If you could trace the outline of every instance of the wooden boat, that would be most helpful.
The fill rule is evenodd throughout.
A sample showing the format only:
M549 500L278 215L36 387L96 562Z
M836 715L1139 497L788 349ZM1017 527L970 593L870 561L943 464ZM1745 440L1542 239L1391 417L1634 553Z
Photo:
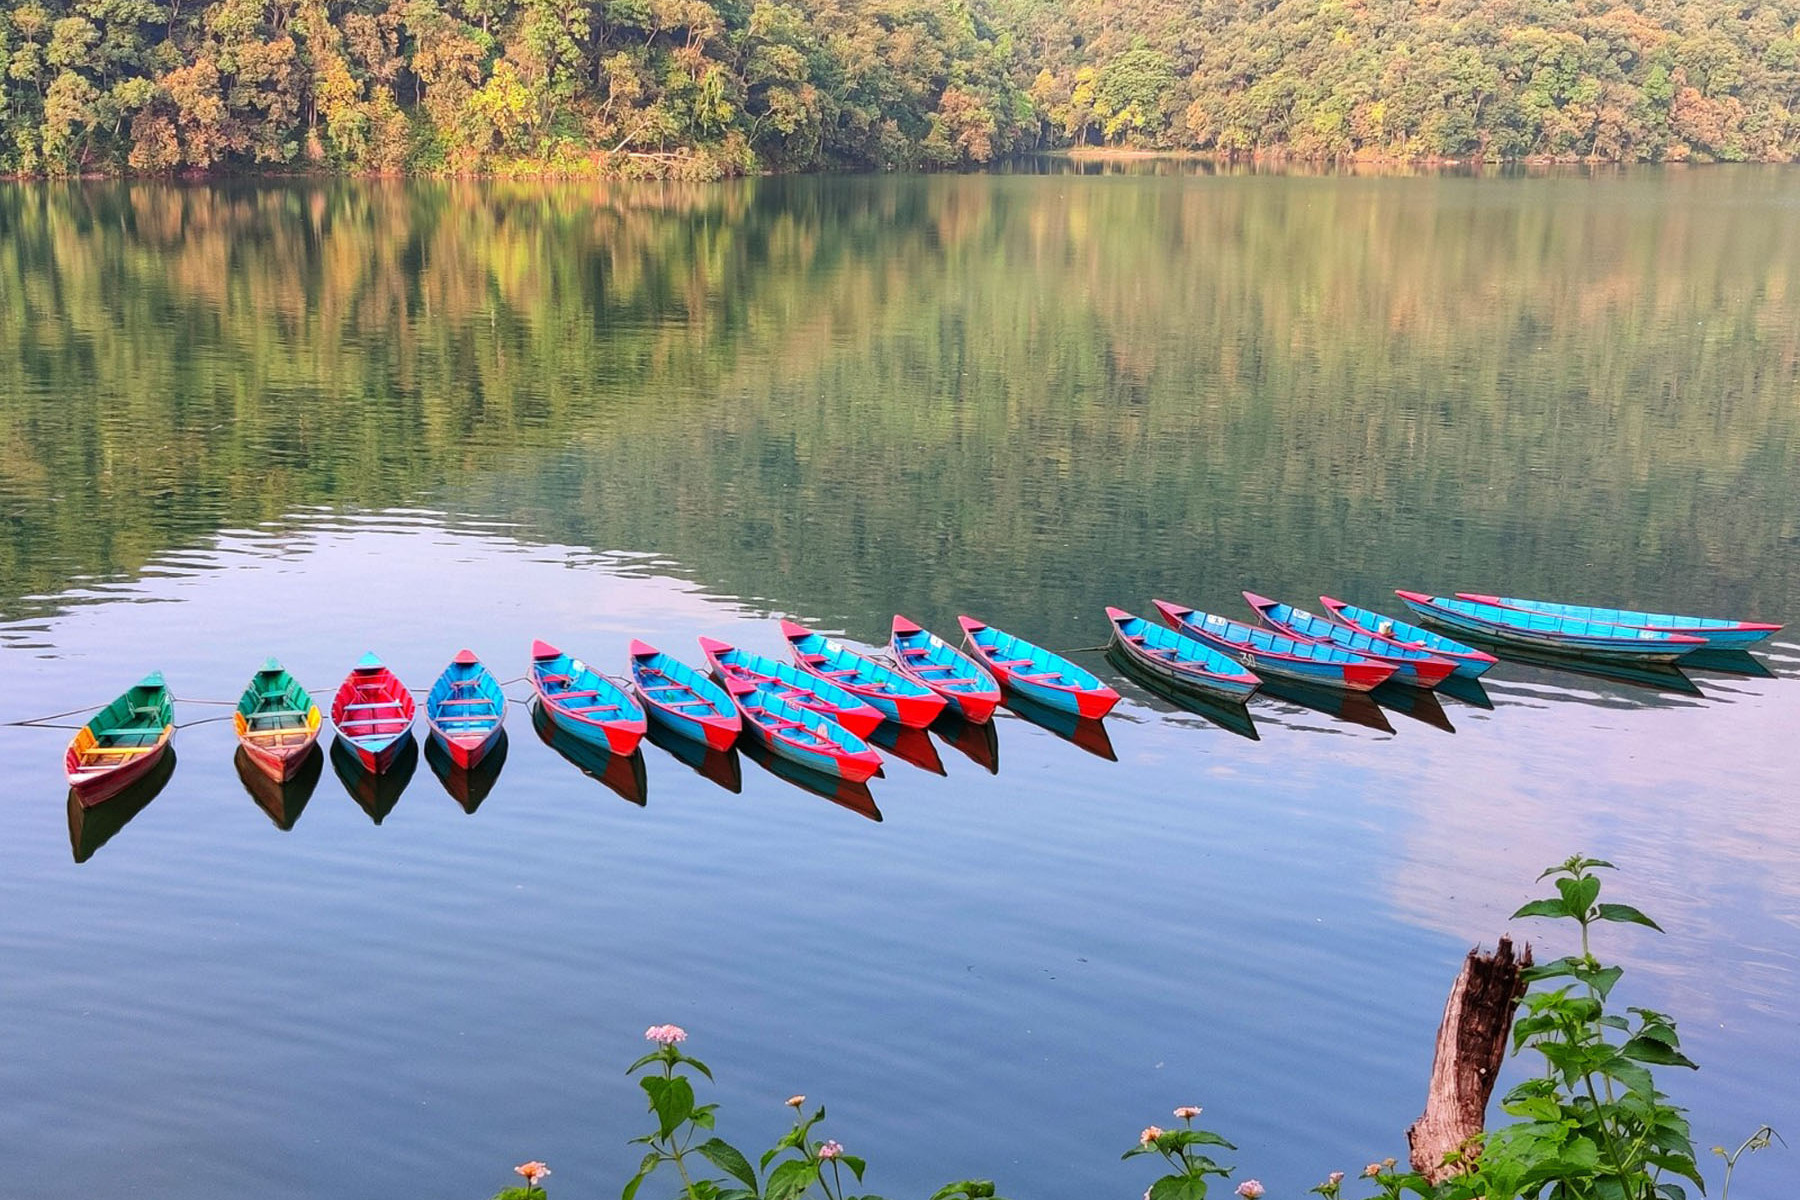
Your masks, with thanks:
M291 777L316 745L322 722L321 713L306 690L271 656L249 682L239 700L233 721L239 743L253 764L279 783Z
M881 712L886 719L913 729L924 729L944 710L948 702L929 687L873 659L850 650L837 642L786 619L780 625L797 664L808 672L834 683Z
M76 733L65 753L65 774L80 805L92 806L112 797L150 773L167 752L174 732L173 701L160 672L153 672L101 710Z
M1761 642L1784 627L1775 624L1548 602L1459 592L1457 599L1523 611L1697 637L1711 650L1744 649Z
M745 729L757 743L780 756L811 770L855 783L865 782L880 770L882 759L863 739L834 720L753 683L730 678L725 683L743 719Z
M1088 671L1043 648L965 615L958 617L971 652L1008 689L1039 705L1095 720L1104 717L1119 702L1119 694Z
M473 815L497 784L508 754L509 739L503 729L489 750L475 765L466 767L454 762L441 743L434 739L428 739L424 755L427 764L444 789L466 814ZM365 810L380 823L377 810L365 806ZM378 782L386 777L374 776Z
M1111 626L1113 644L1127 657L1151 674L1167 678L1185 687L1200 690L1241 703L1258 690L1262 681L1234 660L1203 643L1114 607L1107 607L1106 612Z
M1335 619L1396 647L1423 649L1456 665L1451 677L1475 680L1499 661L1495 656L1421 627L1326 596L1321 596L1321 603Z
M646 739L703 777L729 792L736 794L741 793L743 785L742 765L736 747L724 750L716 750L690 738L676 735L660 723L651 721Z
M741 720L727 692L701 671L635 638L629 646L630 670L634 690L652 722L714 750L724 751L733 745L741 732Z
M489 753L502 734L506 698L498 683L472 651L465 649L458 653L433 686L426 699L426 717L431 736L440 744L453 764L467 768L475 766Z
M1158 599L1152 602L1167 623L1173 628L1207 644L1244 664L1265 678L1277 677L1317 687L1367 692L1394 674L1395 668L1330 643L1305 641Z
M308 804L322 774L324 757L315 744L297 766L286 778L278 780L267 774L242 745L234 756L234 767L246 792L282 832L290 831Z
M332 702L331 719L339 734L367 771L378 774L389 769L399 754L404 740L409 740L416 707L412 695L395 674L372 653L367 653L357 662L338 689Z
M910 679L928 688L944 699L948 708L971 723L987 722L1002 699L997 681L975 660L904 616L893 617L889 649L897 670Z
M73 787L69 792L66 807L72 854L76 863L84 863L155 799L174 774L177 757L172 747L167 752L157 756L150 768L112 795L110 802L92 807L83 804Z
M1252 741L1259 741L1260 737L1246 702L1224 698L1215 693L1188 686L1167 674L1150 672L1137 658L1128 655L1114 642L1105 653L1109 662L1134 684L1173 709L1195 715L1229 732Z
M1672 663L1689 651L1706 645L1699 637L1507 608L1492 604L1400 590L1395 593L1411 609L1436 625L1477 635L1499 645L1569 656L1586 656L1650 663Z
M599 782L629 802L640 807L647 806L647 768L640 748L628 753L613 753L600 742L575 737L564 727L555 723L540 703L532 706L532 726L543 742L582 773Z
M831 681L793 665L775 660L712 638L700 637L699 642L717 680L729 690L732 680L743 681L771 691L782 699L828 717L859 737L866 738L883 720L883 713Z
M378 825L390 814L413 777L420 758L418 741L409 733L402 739L398 751L386 771L376 772L364 768L357 750L342 736L333 737L329 755L334 773L361 809ZM448 758L435 739L428 739L426 744L434 755L447 762ZM498 760L504 757L503 739L501 749L486 757Z
M1386 682L1420 688L1433 688L1455 671L1456 663L1420 648L1407 647L1319 615L1245 590L1244 599L1267 625L1279 632L1302 641L1328 642L1372 660L1391 665L1396 669Z
M529 681L548 719L572 737L601 747L613 754L628 755L636 749L648 728L644 709L621 685L598 671L541 640L533 642Z

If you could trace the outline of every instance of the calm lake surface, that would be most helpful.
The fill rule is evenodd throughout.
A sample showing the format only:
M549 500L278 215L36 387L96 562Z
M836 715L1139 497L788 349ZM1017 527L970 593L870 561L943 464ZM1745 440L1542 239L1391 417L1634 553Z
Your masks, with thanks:
M1608 931L1605 950L1630 966L1619 999L1675 1013L1700 1073L1671 1080L1704 1149L1769 1123L1800 1135L1800 642L1790 629L1760 656L1767 677L1694 671L1691 691L1503 663L1480 696L1323 711L1283 697L1252 702L1255 739L1134 687L1098 653L1077 656L1126 693L1100 744L1001 713L995 741L907 743L863 806L834 804L743 760L740 794L650 746L642 807L558 757L515 705L504 768L469 812L423 760L402 795L361 805L326 765L311 795L253 796L237 774L225 701L274 653L322 699L369 648L420 688L466 643L512 680L538 635L616 671L634 634L696 660L698 633L775 651L781 614L878 645L896 611L948 632L965 610L1059 650L1101 643L1108 602L1143 611L1154 595L1237 615L1243 587L1310 605L1321 592L1383 608L1393 587L1487 591L1791 621L1800 618L1800 171L1718 168L1536 177L1028 173L962 178L756 180L714 187L342 185L0 187L0 722L98 705L155 667L181 696L174 776L142 811L70 814L60 764L67 728L0 727L0 1196L486 1197L530 1156L553 1165L553 1195L610 1196L634 1168L643 1097L622 1074L650 1023L679 1022L718 1075L722 1133L747 1147L779 1134L791 1092L828 1105L828 1132L871 1160L870 1188L899 1198L975 1174L1017 1197L1136 1197L1152 1173L1117 1156L1178 1103L1200 1103L1274 1197L1394 1153L1421 1105L1437 1019L1463 952L1510 929L1549 956L1571 948L1560 931L1508 919L1543 865L1583 849L1620 865L1608 886L1668 929ZM1796 1152L1771 1151L1739 1170L1740 1200L1789 1195Z

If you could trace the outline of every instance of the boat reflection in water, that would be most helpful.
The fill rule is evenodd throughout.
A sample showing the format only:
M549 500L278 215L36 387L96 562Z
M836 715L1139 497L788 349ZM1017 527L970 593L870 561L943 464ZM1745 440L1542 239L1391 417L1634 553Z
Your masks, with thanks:
M954 712L947 710L933 722L930 730L947 744L990 773L997 775L999 771L999 747L997 726L992 719L974 723Z
M323 772L324 754L315 744L286 780L278 782L252 759L241 745L234 755L234 765L241 783L254 802L266 813L281 831L290 831L310 800Z
M1348 723L1391 734L1396 732L1382 709L1367 693L1310 687L1287 680L1266 678L1259 696L1304 708Z
M745 738L741 743L742 752L770 773L787 782L830 801L875 822L881 822L883 818L867 783L852 782L811 769L775 754L753 738Z
M598 781L627 801L641 807L646 806L648 786L646 765L641 749L635 749L628 756L610 753L600 746L575 738L553 723L540 705L534 701L531 706L533 728L544 743L583 773ZM473 813L478 797L473 804L465 803L466 810ZM482 790L482 797L492 785L491 778Z
M1389 682L1379 686L1368 694L1381 708L1406 716L1430 726L1452 734L1456 731L1434 690L1406 686Z
M1679 665L1683 671L1689 669L1758 678L1776 678L1775 672L1760 659L1746 650L1738 649L1702 649L1690 653L1681 659Z
M1440 683L1435 691L1441 696L1447 696L1473 707L1491 711L1495 707L1480 679L1457 675L1453 675Z
M1505 662L1582 675L1609 681L1624 683L1651 690L1690 696L1704 696L1700 687L1675 664L1637 662L1534 651L1508 644L1494 643L1470 634L1467 639L1470 643L1495 655ZM1715 659L1728 652L1706 650L1708 657ZM1728 656L1726 661L1741 663L1735 656ZM1681 665L1686 665L1692 654L1681 660Z
M1083 718L1062 710L1054 709L1028 699L1018 692L1003 688L1003 704L1006 709L1027 722L1043 729L1091 754L1116 763L1117 757L1102 719Z
M741 761L736 747L721 751L706 746L694 739L678 735L656 721L650 721L646 739L703 777L734 794L741 793L743 784Z
M1117 648L1116 643L1106 652L1107 660L1137 687L1176 709L1196 715L1232 733L1253 741L1261 739L1246 704L1226 701L1197 689L1183 687L1172 679L1151 672Z
M883 721L867 740L888 754L930 773L942 776L948 774L940 756L926 729L902 726L892 721Z
M74 789L69 790L67 804L70 841L75 863L85 863L102 846L155 799L174 774L177 754L171 745L161 756L160 760L146 774L103 802L92 807L84 807Z
M333 770L351 796L378 826L392 810L413 776L419 760L418 740L409 733L387 771L379 773L369 772L363 767L357 753L340 737L334 737L330 753Z

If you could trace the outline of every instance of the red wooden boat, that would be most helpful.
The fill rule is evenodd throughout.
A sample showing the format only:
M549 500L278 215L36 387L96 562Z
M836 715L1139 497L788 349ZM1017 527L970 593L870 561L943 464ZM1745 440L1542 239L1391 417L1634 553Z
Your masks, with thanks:
M702 636L699 642L716 678L729 689L732 680L743 681L769 690L786 701L820 714L838 723L859 737L867 737L883 720L883 713L831 681L791 664L772 659L718 640Z
M923 683L789 620L782 620L780 628L790 644L796 663L808 672L840 686L859 699L881 711L886 718L908 728L924 729L947 707L947 700Z
M898 670L909 678L935 692L945 700L949 708L969 722L979 723L988 722L1001 700L1001 692L995 679L974 659L904 616L895 615L891 627L890 652Z
M390 769L410 735L416 709L414 698L397 676L371 652L357 662L336 693L330 710L333 724L364 770L378 775Z

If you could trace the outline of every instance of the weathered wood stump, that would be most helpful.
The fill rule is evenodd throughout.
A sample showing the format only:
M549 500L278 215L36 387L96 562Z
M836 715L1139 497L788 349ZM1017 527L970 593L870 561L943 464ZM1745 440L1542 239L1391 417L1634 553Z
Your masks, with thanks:
M1484 1129L1486 1109L1508 1045L1513 1016L1526 988L1521 973L1533 963L1529 943L1515 959L1511 937L1501 936L1493 954L1482 954L1479 945L1470 951L1451 990L1437 1037L1434 1060L1424 1113L1407 1131L1412 1168L1437 1183L1463 1168L1445 1163L1446 1155L1459 1150Z

